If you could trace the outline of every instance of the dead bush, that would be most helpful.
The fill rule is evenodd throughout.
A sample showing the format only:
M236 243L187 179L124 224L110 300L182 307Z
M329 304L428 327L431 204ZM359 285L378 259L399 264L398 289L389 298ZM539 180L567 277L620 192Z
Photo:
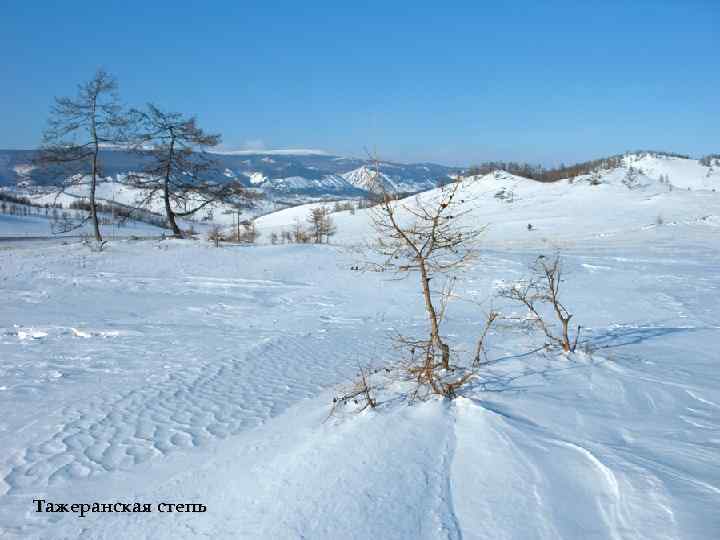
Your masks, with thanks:
M333 398L333 405L331 410L329 416L336 414L340 408L345 406L351 403L356 406L354 410L359 413L369 408L374 408L378 405L375 395L376 390L370 380L373 370L368 367L360 367L355 382L347 389L342 391Z
M556 346L567 352L575 352L581 329L581 325L577 326L575 337L571 340L569 334L569 324L573 316L560 300L560 286L563 281L560 255L556 254L552 259L541 254L530 267L531 275L529 279L514 283L500 291L500 296L520 303L528 309L532 323L541 329L547 338L549 346ZM560 324L559 334L550 324L542 312L542 305L549 306L553 314Z

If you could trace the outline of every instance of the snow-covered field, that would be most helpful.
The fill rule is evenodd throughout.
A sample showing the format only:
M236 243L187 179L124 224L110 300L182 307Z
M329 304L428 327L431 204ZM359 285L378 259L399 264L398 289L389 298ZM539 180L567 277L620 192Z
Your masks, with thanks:
M543 185L503 174L467 181L464 193L471 223L488 224L482 258L463 274L457 290L468 301L451 302L445 332L452 343L470 351L490 306L508 315L524 315L521 309L493 296L501 283L521 278L533 257L561 247L565 266L564 299L583 328L583 352L568 356L542 350L543 337L509 320L496 327L488 341L488 361L477 380L455 401L432 400L410 404L391 392L382 393L378 409L327 418L335 391L353 378L359 364L397 360L390 341L393 333L421 334L426 324L415 278L397 282L380 273L355 271L358 244L371 238L366 211L332 214L339 229L333 245L225 246L218 250L201 241L115 241L101 254L76 244L0 250L0 538L233 538L666 539L711 539L720 531L720 271L720 197L706 176L685 187L675 169L672 191L649 175L645 187L631 190L610 174L594 187L586 179ZM198 503L207 506L206 513L36 513L34 500L62 503ZM299 210L257 220L264 239L297 219ZM494 197L502 189L513 191L512 202Z
M88 235L92 234L92 226L89 221L76 229L65 232L59 232L54 228L52 219L45 216L20 216L0 214L0 240L5 238L40 237L58 237ZM126 222L100 226L102 234L108 239L121 238L133 236L158 236L168 232L164 229L140 221L128 220Z

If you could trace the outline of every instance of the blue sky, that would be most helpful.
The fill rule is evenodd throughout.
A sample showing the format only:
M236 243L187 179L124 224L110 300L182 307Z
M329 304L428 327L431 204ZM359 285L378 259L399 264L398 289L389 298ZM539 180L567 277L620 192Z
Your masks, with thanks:
M421 2L268 2L209 1L37 2L4 0L0 11L0 148L29 148L37 145L54 95L69 95L101 65L119 78L121 98L133 107L151 101L165 108L197 115L202 126L223 134L225 148L316 148L347 155L362 155L367 146L384 157L403 161L422 160L464 165L490 159L515 159L548 164L581 160L638 148L662 149L699 155L720 151L720 0L606 1Z

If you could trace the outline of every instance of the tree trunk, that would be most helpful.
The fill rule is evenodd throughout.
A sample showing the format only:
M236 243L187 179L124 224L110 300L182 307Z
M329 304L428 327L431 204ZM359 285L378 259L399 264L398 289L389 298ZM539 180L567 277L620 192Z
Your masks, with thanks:
M420 265L421 282L426 309L431 326L431 337L432 343L440 349L441 355L442 367L447 370L450 370L449 359L449 346L442 341L439 332L439 325L437 313L432 302L431 293L429 285L429 280L424 260L420 260Z
M169 185L167 177L164 183L164 198L167 223L173 231L173 235L178 236L178 237L182 236L182 232L178 225L177 225L174 212L172 210L170 202Z
M98 243L102 243L102 238L100 230L95 197L97 180L97 151L93 158L92 165L92 175L90 189L90 195L89 199L90 205L90 210L93 224L93 228L95 239Z
M572 350L571 347L568 333L568 329L570 318L564 319L561 319L562 323L562 347L564 352L569 352Z
M97 209L95 197L97 181L99 146L96 127L95 111L96 105L95 101L93 101L93 112L91 128L94 145L94 151L92 159L92 168L89 203L90 201L90 209L94 232L95 240L99 243L103 242L99 227L99 222L97 213Z
M174 148L175 140L173 136L170 144L169 153L164 181L164 199L167 223L171 228L174 235L178 237L182 236L182 232L176 222L175 215L171 207L170 194L170 178L172 170L172 164L174 157Z

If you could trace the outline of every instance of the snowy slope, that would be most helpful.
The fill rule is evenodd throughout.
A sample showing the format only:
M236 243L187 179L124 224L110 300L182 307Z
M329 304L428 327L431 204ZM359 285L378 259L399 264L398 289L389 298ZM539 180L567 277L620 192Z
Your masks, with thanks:
M330 202L324 201L304 204L283 209L255 218L254 222L258 230L273 231L288 230L298 222L305 224L313 209L324 207L329 209L332 213L333 208L336 203L346 204L353 201L342 201Z
M164 215L164 201L160 192L151 197L146 190L126 185L124 176L116 179L107 179L96 186L96 199L100 202L143 208L160 216ZM28 190L19 190L11 192L17 195L27 197L37 204L62 205L66 210L73 203L88 197L89 189L87 185L68 186L61 194L51 189L43 188ZM237 220L237 211L228 204L218 203L213 203L208 205L192 217L196 228L198 222L212 222L224 225L231 225ZM269 211L275 208L275 204L269 201L259 200L251 207L246 208L241 211L241 221L251 219L255 216ZM188 226L191 220L178 220ZM182 211L182 207L176 209Z
M500 171L481 176L464 178L459 197L465 201L463 208L470 211L467 219L472 223L487 226L484 241L491 244L535 245L540 242L562 246L600 238L631 234L641 237L659 228L684 224L715 230L720 226L720 170L707 176L708 168L697 169L687 166L686 160L631 160L629 166L551 183L541 183ZM343 212L332 215L339 231L333 241L343 244L361 243L372 234L369 210L354 213ZM293 226L294 212L266 216L256 222L261 232L279 232ZM410 207L435 200L439 195L439 188L406 199L397 204ZM669 176L672 187L660 181L660 174ZM634 182L628 187L627 175L631 165Z
M698 160L659 155L641 154L630 154L624 158L624 167L632 167L639 170L646 176L656 180L663 176L667 176L671 184L678 188L685 189L689 188L693 190L704 189L720 189L720 167L707 167L700 164Z
M378 173L369 166L362 166L358 168L343 174L342 176L347 182L356 187L365 191L378 193L384 190L389 191L397 189L392 181L382 172Z

